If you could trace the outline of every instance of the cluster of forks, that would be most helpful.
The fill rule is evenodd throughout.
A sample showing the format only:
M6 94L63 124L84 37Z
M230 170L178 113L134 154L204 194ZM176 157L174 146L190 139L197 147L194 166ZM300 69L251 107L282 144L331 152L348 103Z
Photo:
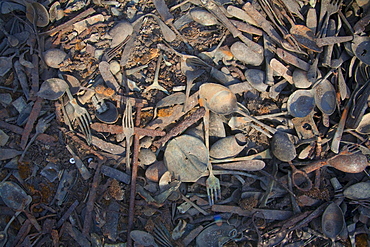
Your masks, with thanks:
M88 144L90 145L92 140L92 136L91 132L90 125L92 121L90 116L87 110L83 107L78 104L76 99L73 96L68 87L66 91L69 100L67 104L65 106L63 111L68 121L66 121L69 126L71 130L73 129L71 124L75 121L77 121L78 125L85 137Z
M70 129L73 130L72 123L76 120L81 131L85 137L88 144L91 145L92 137L90 125L92 121L90 116L87 110L83 107L78 104L76 99L73 96L68 87L66 93L68 97L68 102L63 108L63 113L65 117L65 120ZM125 110L123 114L122 121L122 128L126 141L126 168L128 172L131 170L130 165L130 154L131 138L134 133L134 126L132 114L132 106L131 102L127 99Z

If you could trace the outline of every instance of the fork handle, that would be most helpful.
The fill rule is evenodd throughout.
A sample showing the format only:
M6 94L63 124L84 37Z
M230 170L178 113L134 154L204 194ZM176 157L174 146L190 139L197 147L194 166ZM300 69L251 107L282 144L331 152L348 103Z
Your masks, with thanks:
M74 98L69 88L69 86L66 90L67 95L70 101L74 100Z

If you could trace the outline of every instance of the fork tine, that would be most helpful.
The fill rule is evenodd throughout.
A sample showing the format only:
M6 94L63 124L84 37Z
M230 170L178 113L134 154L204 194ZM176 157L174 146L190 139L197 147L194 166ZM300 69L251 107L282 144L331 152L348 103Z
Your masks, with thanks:
M82 117L83 118L85 122L85 126L87 130L87 136L89 144L91 142L91 138L92 138L90 126L91 122L91 118L89 114L83 114Z
M90 145L92 137L90 126L91 121L89 121L89 118L90 116L88 115L83 115L82 118L83 118L85 122L85 126L87 131L87 140L89 141L87 141ZM88 118L87 116L88 116L89 116Z
M109 62L115 57L127 42L131 36L127 36L125 40L124 40L116 46L115 47L108 50L103 56L106 61Z
M130 164L130 147L131 145L130 140L134 133L134 127L132 115L132 106L129 100L126 103L125 112L123 113L122 124L122 129L126 139L126 169L129 173L131 169Z
M79 117L77 117L76 120L78 121L78 125L80 126L82 132L85 136L86 139L88 139L88 132L84 121L83 118Z
M85 136L88 143L90 144L91 142L91 130L89 126L89 122L88 119L85 114L83 114L77 118L81 127L82 131Z
M211 207L214 203L213 194L213 189L212 189L209 187L207 187L207 192L209 204Z
M217 195L216 200L221 200L221 188L219 182L217 185L216 192L217 190Z
M55 117L55 113L52 113L42 119L42 121L46 121L44 122L49 123L51 121L53 121L51 120Z

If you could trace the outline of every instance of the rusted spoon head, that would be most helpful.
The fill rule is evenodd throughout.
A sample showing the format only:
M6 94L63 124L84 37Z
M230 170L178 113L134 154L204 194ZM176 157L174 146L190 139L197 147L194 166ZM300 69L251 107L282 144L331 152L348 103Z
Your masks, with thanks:
M253 87L260 92L266 92L268 87L268 85L264 83L265 81L265 72L261 70L255 69L249 69L245 71L245 75L246 79L252 86Z
M203 142L197 138L192 136L186 135L182 135L171 140L167 145L164 155L164 162L168 170L171 172L172 176L182 182L195 182L201 177L202 173L206 171L209 158L209 154L207 149Z
M206 83L200 86L199 95L203 101L206 107L217 114L226 115L233 113L237 108L237 101L236 96L232 93L230 89L222 85L213 83Z
M365 169L369 164L366 156L360 153L355 153L357 154L345 155L339 155L334 157L336 158L331 159L328 161L328 165L334 167L334 168L347 173L359 173L365 170Z
M33 2L31 3L27 3L26 6L26 16L28 20L32 23L35 22L35 24L39 27L44 27L48 25L49 23L49 14L45 7L41 4L37 2Z
M316 41L315 42L316 37L312 31L312 30L307 27L303 25L293 25L290 30L291 35L295 38L300 45L305 48L314 52L321 52L322 48L317 46Z
M370 113L365 114L362 118L361 121L356 129L356 131L362 134L370 134Z
M368 65L370 65L370 37L366 36L361 36L355 35L353 40L352 43L352 50L356 57L364 63Z
M27 195L27 193L17 184L13 182L10 181L0 182L0 196L5 204L10 208L11 208L17 211L23 210L26 206L30 204L32 200L31 196Z
M192 8L189 13L191 18L196 22L204 26L210 26L219 24L219 23L216 17L206 10L201 8Z
M158 246L155 242L154 238L150 233L143 231L138 230L134 230L130 232L130 235L131 237L135 242L136 243L142 246L151 246L156 247Z
M0 76L3 76L12 68L13 64L13 58L15 55L15 54L10 57L0 57Z
M43 54L45 62L49 67L55 68L59 68L61 63L67 58L67 52L66 54L63 50L57 49L50 49L46 51Z
M352 200L362 200L370 198L370 185L369 181L365 182L360 182L352 185L346 188L343 192L344 197L345 197Z
M107 107L107 110L103 112L100 112L96 111L95 114L98 120L99 120L105 123L112 124L116 122L118 118L118 113L117 108L112 102L106 101L105 103Z
M276 158L280 160L285 162L289 162L293 160L296 156L296 150L294 144L289 137L287 133L281 131L277 131L274 135L270 143L272 152Z
M301 88L303 89L308 88L313 84L308 80L307 71L302 70L297 68L293 71L293 75L292 75L294 84L297 88Z
M325 79L325 80L321 81L313 90L315 101L318 108L325 114L330 115L335 111L336 107L336 95L335 90L333 86L329 81Z
M133 28L132 24L126 21L122 21L118 23L109 31L109 35L113 36L112 37L111 48L113 48L117 46L122 42L130 35L133 33Z
M328 237L333 240L339 235L345 225L343 213L339 206L333 202L327 207L322 216L322 229L324 234Z
M305 117L311 113L315 106L315 102L314 97L312 94L311 90L297 90L293 93L292 93L288 99L287 105L289 114L293 116L294 117Z
M69 86L68 85L64 80L57 78L50 78L43 82L39 91L37 94L40 97L49 100L56 100L62 96L66 91Z

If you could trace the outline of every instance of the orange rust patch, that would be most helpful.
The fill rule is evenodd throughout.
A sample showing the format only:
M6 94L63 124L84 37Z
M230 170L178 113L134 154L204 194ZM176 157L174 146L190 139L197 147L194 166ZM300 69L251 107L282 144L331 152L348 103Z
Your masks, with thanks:
M159 56L159 51L161 51L157 48L154 48L150 49L149 53L145 54L142 56L138 58L136 58L133 60L137 63L146 64L150 62L150 60Z
M174 110L172 109L174 108L162 108L158 110L158 117L168 117L172 115Z

